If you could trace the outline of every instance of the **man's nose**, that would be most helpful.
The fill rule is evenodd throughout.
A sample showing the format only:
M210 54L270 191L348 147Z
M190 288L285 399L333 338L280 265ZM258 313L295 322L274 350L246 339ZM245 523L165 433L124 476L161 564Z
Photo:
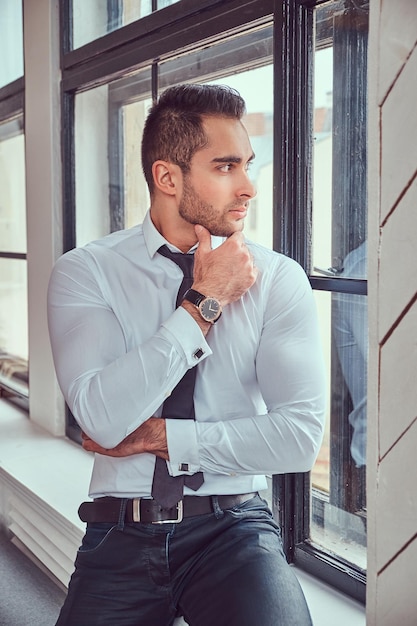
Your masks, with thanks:
M256 188L254 184L250 179L246 171L242 175L243 179L240 187L238 195L241 197L252 198L256 196L257 192Z

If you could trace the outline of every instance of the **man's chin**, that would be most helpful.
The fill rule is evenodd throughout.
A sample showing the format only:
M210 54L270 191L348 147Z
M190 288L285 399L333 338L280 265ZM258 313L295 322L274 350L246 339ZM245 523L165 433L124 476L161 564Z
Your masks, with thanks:
M232 224L229 224L217 227L207 228L213 236L225 237L229 237L236 232L240 232L243 231L244 225L244 220L240 220Z

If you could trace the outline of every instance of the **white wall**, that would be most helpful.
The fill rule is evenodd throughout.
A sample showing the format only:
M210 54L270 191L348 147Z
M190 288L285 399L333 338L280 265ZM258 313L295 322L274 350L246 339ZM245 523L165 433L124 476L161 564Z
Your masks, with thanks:
M25 61L25 116L26 172L28 284L29 338L30 418L57 436L64 433L64 404L56 382L50 349L47 325L46 304L47 285L53 264L62 251L62 218L60 126L59 14L59 0L38 0L24 3Z
M369 393L368 529L368 577L367 622L370 626L415 625L417 621L416 575L417 571L417 491L415 483L417 474L417 303L417 277L416 268L417 232L417 6L415 0L371 0L370 61L370 121L369 144L370 159L369 232L369 312L370 334Z

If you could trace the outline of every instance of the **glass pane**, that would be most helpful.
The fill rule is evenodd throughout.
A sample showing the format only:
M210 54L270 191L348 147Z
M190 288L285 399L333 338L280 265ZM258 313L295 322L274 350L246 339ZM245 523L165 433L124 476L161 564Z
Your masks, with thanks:
M312 273L335 275L331 269L332 215L332 99L333 48L330 47L316 52L315 57L314 113L313 172L313 246L312 250L313 264Z
M28 326L27 303L27 265L25 260L21 260L0 258L0 353L7 353L27 360L28 356Z
M333 45L316 51L314 75L314 99L313 188L313 237L311 274L321 276L348 277L365 279L367 274L366 253L367 224L366 151L366 29L362 25L358 31L357 16L346 14L327 17L328 27L333 34ZM323 28L323 24L319 22L317 29ZM359 263L356 258L363 255ZM360 252L352 253L359 248Z
M109 185L109 147L108 100L109 86L105 85L77 95L75 102L75 171L76 179L75 183L76 195L76 241L78 246L108 234L110 230Z
M145 100L132 103L124 106L123 119L124 123L123 127L124 135L124 211L125 227L128 228L142 222L146 212L150 205L148 188L142 171L141 162L141 140L144 124L147 114L152 102L150 98Z
M338 11L337 6L330 5L316 12L316 42L314 77L313 232L311 274L321 276L367 279L367 229L366 146L367 10L356 11L353 7ZM355 287L353 282L352 293L316 292L316 296L328 374L328 411L324 441L311 477L312 485L312 503L310 537L312 542L361 568L366 569L366 487L365 482L366 458L368 327L367 314L367 297L353 294Z
M141 222L149 205L149 195L141 167L141 140L144 121L151 103L150 94L150 71L146 70L124 79L78 94L75 100L75 141L76 245L81 246L88 242L102 237L112 231L129 227Z
M26 253L26 213L25 180L25 162L24 137L21 133L0 141L0 252Z
M157 3L158 9L161 9L176 3L180 1L181 0L157 0Z
M73 26L73 49L77 48L150 14L152 11L152 0L120 0L116 1L102 0L87 1L83 0L73 0L72 8ZM179 1L180 0L158 0L158 9L164 8Z
M322 292L315 292L320 322L329 383L328 392L328 410L324 440L316 463L311 474L312 492L312 508L310 538L313 543L365 569L366 565L366 496L365 485L367 401L367 300L365 296Z
M23 55L23 32L22 9L22 0L1 0L1 7L0 30L0 56L1 60L0 67L0 88L22 76L24 72Z

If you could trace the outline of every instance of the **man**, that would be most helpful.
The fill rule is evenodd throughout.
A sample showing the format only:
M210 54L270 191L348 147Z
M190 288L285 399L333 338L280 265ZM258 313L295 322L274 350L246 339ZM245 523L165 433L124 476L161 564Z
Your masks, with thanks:
M241 119L246 106L237 92L221 86L182 85L168 89L152 108L146 122L142 142L143 167L152 201L143 225L115 233L64 255L56 264L49 287L49 325L57 375L66 400L82 429L85 449L96 452L90 494L94 501L80 506L80 516L88 525L58 625L169 626L179 614L192 626L300 626L311 623L307 606L297 581L282 552L278 528L258 491L266 488L265 474L308 471L314 462L322 438L324 378L312 292L304 272L294 261L246 240L241 233L254 189L247 172L254 155ZM190 393L176 390L195 373L194 411L176 415L169 403L183 401ZM180 295L187 272L179 263L195 259L190 291Z

